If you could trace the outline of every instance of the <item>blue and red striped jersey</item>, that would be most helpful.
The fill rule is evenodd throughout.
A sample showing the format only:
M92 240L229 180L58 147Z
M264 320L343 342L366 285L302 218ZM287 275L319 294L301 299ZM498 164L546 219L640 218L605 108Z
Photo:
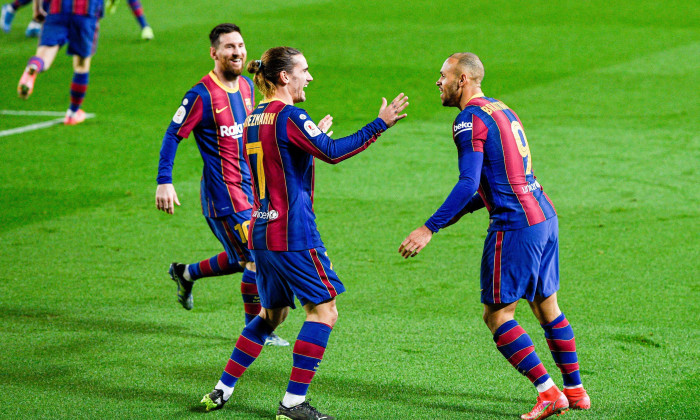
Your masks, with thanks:
M46 10L47 13L52 14L70 14L84 16L89 16L99 18L103 17L104 5L104 0L50 0L50 4Z
M471 212L485 206L490 213L490 222L489 231L514 230L537 224L556 216L555 208L534 175L530 150L521 122L516 113L501 101L480 95L471 99L457 117L453 125L453 138L459 153L461 175L459 180L475 178L478 183L478 195L474 194L477 182L473 183L472 189L466 188L458 192L459 182L442 207L426 223L427 227L435 231L450 224L467 212ZM461 203L457 209L453 203ZM478 171L474 174L469 174L473 170Z
M333 165L353 156L369 147L388 126L378 118L350 136L334 140L321 131L304 110L276 99L269 102L262 102L246 120L243 131L254 190L254 204L249 231L249 248L257 250L288 251L299 251L323 246L315 221L313 206L314 192L314 157Z
M165 134L161 151L158 180L159 184L172 183L172 170L176 148L179 141L193 133L204 163L200 190L203 214L209 217L221 217L252 208L253 200L249 166L246 161L242 135L245 118L253 110L254 98L253 82L245 76L239 76L238 88L232 89L222 84L214 73L211 72L186 93Z

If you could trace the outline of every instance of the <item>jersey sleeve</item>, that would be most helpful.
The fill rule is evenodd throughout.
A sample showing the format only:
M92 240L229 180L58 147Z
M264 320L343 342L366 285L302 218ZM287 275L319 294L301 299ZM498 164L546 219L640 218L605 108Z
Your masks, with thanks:
M474 138L473 122L476 117L469 113L461 113L453 125L453 135L458 151L459 180L442 205L425 224L432 232L436 232L440 229L455 223L460 217L468 212L481 208L484 204L477 192L483 163L483 140Z
M186 138L197 124L201 121L202 115L202 101L198 94L190 89L183 99L164 135L161 148L157 180L158 184L172 183L172 171L177 148L182 138Z
M179 107L176 111L169 126L167 131L170 132L180 138L187 138L191 132L202 120L202 100L198 93L193 90L189 90L185 95Z
M336 164L361 152L369 147L387 127L383 120L377 118L353 134L349 136L334 140L320 130L305 111L295 107L291 112L287 122L287 133L290 142L304 151L328 163Z

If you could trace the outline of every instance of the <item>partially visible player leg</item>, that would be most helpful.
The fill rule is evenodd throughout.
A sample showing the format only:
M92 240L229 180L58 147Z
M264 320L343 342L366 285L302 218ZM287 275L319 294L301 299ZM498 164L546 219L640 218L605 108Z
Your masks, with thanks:
M29 38L34 38L39 37L42 29L42 24L38 21L36 19L32 18L28 24L25 32L25 36ZM43 10L48 11L50 4L50 0L43 0ZM22 0L25 1L27 0Z
M538 391L537 403L531 412L521 415L522 420L542 419L567 410L568 404L566 397L553 382L535 351L533 342L527 333L514 318L499 324L498 319L503 317L503 313L499 314L499 310L511 311L515 309L516 302L505 307L493 305L485 305L485 312L484 317L493 334L493 339L499 351L509 362L517 370L531 381Z
M35 38L39 36L42 28L42 24L34 19L32 19L28 24L26 29L25 32L25 36L28 38Z
M169 273L171 278L178 286L177 296L180 303L186 310L192 310L193 304L192 289L195 281L201 278L208 277L219 276L243 272L244 270L238 262L231 262L228 253L225 251L210 258L191 264L182 264L174 261L170 266Z
M18 9L28 4L32 3L32 0L16 0L11 3L6 4L2 6L0 13L0 25L2 29L5 33L9 33L11 29L12 22Z
M26 99L32 94L37 76L40 73L49 69L55 58L60 47L57 45L53 46L39 46L35 55L30 58L19 81L17 91L19 97Z
M543 223L547 241L541 253L536 294L529 304L533 313L541 324L553 358L563 376L564 392L572 409L590 409L590 399L582 384L573 329L557 304L557 291L559 286L558 220L554 218Z
M97 48L99 31L99 21L96 17L71 15L68 34L68 48L67 53L73 56L73 67L74 73L70 89L71 95L70 105L64 120L64 125L74 125L82 123L86 119L86 115L81 106L85 96L88 86L91 58L95 53ZM44 26L46 31L47 20Z
M70 104L64 120L64 125L75 125L83 122L86 118L86 114L81 108L88 87L90 64L91 60L90 57L82 57L75 55L73 58L73 64L74 72L70 88Z
M154 38L154 34L152 28L148 24L144 15L140 0L129 0L128 2L130 7L142 30L141 33L141 38L145 40L150 40Z
M255 276L255 272L250 270L246 269L241 280L241 293L244 305L245 319L245 324L247 324L260 313L261 307Z
M530 304L534 313L540 322L554 361L562 374L564 386L563 391L568 400L570 408L586 410L590 408L590 398L583 387L580 375L574 332L565 316L558 307L556 299L556 293L546 298L539 296Z
M334 298L333 300L316 305L309 303L303 306L308 316L299 333L293 349L293 366L286 393L278 408L276 419L281 420L302 418L307 419L323 418L331 419L332 417L323 415L305 401L309 386L323 357L329 338L338 315Z
M254 268L254 264L248 264L248 266L244 272L241 281L241 293L244 304L245 322L247 324L260 313L261 307L256 281L256 273L249 268ZM280 337L273 332L268 337L265 341L265 346L281 346L279 347L289 346L289 342Z
M288 315L289 307L274 309L266 309L262 311L260 316L256 317L246 325L236 343L230 358L224 369L220 378L213 391L203 397L201 401L207 411L221 409L231 396L238 380L249 366L256 360L263 348L265 340Z

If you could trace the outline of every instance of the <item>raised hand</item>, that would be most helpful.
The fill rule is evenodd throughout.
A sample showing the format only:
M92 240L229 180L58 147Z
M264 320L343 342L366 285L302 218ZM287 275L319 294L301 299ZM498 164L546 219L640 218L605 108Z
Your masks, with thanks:
M379 111L378 118L382 119L388 127L392 127L398 121L406 117L408 114L401 114L404 109L409 105L407 96L401 93L387 105L387 101L386 98L382 98L382 104Z
M333 131L328 131L331 126L333 121L333 117L330 115L326 115L325 117L320 120L317 126L322 132L327 134L330 138L331 135L332 137Z

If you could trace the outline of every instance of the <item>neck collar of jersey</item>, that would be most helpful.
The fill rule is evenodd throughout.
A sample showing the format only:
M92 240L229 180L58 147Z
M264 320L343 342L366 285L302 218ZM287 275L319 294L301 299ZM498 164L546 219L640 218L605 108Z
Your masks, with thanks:
M238 80L237 81L235 88L231 88L223 84L220 80L216 75L213 70L211 71L210 71L209 75L214 82L220 87L224 90L229 93L236 93L239 91Z
M469 98L470 99L466 102L468 103L473 99L480 97L484 97L486 96L482 93L484 92L479 92L481 93L478 93Z
M289 103L277 97L273 97L271 98L265 98L259 103L268 103L274 101L280 101L286 104L287 105L294 105Z

